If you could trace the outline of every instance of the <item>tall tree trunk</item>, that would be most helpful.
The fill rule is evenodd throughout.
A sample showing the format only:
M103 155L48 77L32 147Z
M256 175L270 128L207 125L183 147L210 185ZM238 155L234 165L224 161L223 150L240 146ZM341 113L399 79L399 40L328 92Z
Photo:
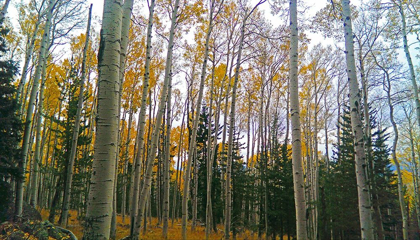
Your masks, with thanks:
M208 141L207 158L207 169L206 204L206 227L205 232L206 240L208 240L211 231L212 209L211 205L212 183L213 163L217 140L219 115L220 114L216 113L215 128L215 136L213 140L212 135L212 130L211 123L213 111L213 103L214 97L213 93L214 89L214 80L216 63L215 62L215 50L213 56L213 62L211 78L211 84L209 94L210 99L209 110L209 120L208 118L209 125L208 132L208 136L207 143ZM211 2L214 3L214 1Z
M163 214L163 238L166 239L168 238L168 226L169 210L170 178L170 164L171 166L170 157L170 151L171 147L170 143L171 125L171 104L172 82L172 78L169 79L168 90L167 102L166 111L167 111L166 116L166 132L164 152L165 152L164 157L164 179Z
M260 0L249 13L245 13L241 28L241 33L236 63L234 81L232 89L232 99L230 113L229 125L228 152L226 170L225 195L225 226L224 239L228 240L230 237L231 217L232 203L231 178L232 165L233 157L233 140L235 128L235 120L236 98L237 89L239 78L239 74L241 62L241 58L244 41L245 35L245 30L246 22L256 8L261 4L265 2L265 0Z
M181 169L180 171L180 166L182 155L183 136L184 132L184 127L186 112L187 108L184 104L184 109L183 113L182 118L180 133L180 137L178 146L177 163L176 169L175 174L176 172L176 177L174 185L173 195L172 214L172 226L173 226L175 218L177 217L176 212L177 207L178 191L180 191L180 188L178 188L178 181L181 182L180 179Z
M98 56L98 69L99 67L98 88L97 117L94 158L92 169L91 183L87 208L86 224L84 238L87 239L109 239L113 206L113 193L115 177L115 161L117 152L118 136L120 76L121 29L122 25L122 4L121 0L105 0L104 5L103 18L99 51Z
M38 171L39 167L42 162L41 153L42 147L41 143L42 121L43 104L44 98L44 92L46 77L46 63L42 66L41 82L41 86L39 95L37 111L37 115L35 141L35 151L34 156L32 160L33 162L31 172L31 185L30 192L31 198L30 196L30 205L36 208L38 197L38 181L39 175Z
M162 88L155 125L153 129L152 139L150 144L151 148L148 153L146 165L145 167L146 171L144 177L144 181L141 192L140 196L138 213L137 217L136 224L133 234L134 239L138 238L141 221L142 220L147 198L147 194L149 191L151 185L153 166L157 149L158 140L163 116L165 109L165 105L167 98L168 87L169 83L172 73L171 69L172 67L172 60L174 41L174 36L176 25L177 14L179 6L179 0L176 0L172 13L167 55L163 88Z
M134 94L132 94L129 109L130 107L129 114L128 125L127 138L125 143L124 162L123 176L122 183L122 193L123 191L122 198L121 211L123 224L125 224L125 218L127 206L126 204L127 200L127 193L128 175L129 177L128 170L128 166L129 162L128 158L131 139L131 131L133 119L133 98ZM130 190L129 188L128 191Z
M369 189L367 176L365 175L366 158L363 129L362 128L363 124L361 118L360 108L361 102L356 72L353 37L350 6L350 0L342 0L342 16L344 23L344 30L347 70L347 74L349 83L351 116L351 122L354 140L356 178L357 182L358 198L359 213L361 229L361 236L363 240L365 239L369 240L374 239L373 228L369 195Z
M294 193L295 201L297 237L298 240L302 240L307 239L306 218L306 207L303 170L302 166L301 147L301 134L300 119L299 102L298 79L298 33L297 10L297 0L290 0L290 32L291 30L290 42L290 108L292 132L292 165L293 171Z
M131 20L131 14L133 6L133 0L125 0L122 9L121 31L120 48L120 56L119 65L120 69L119 74L119 88L118 111L118 121L117 128L119 129L120 122L121 108L121 99L123 86L124 76L126 57L126 53L128 44L129 32ZM115 240L116 236L117 199L118 165L120 152L120 148L121 134L117 134L117 149L115 162L115 170L113 198L113 208L111 221L110 238Z
M134 178L132 196L131 200L130 229L130 237L133 238L135 237L136 227L136 219L139 205L138 204L140 188L140 176L142 165L142 159L145 152L144 149L144 137L145 133L146 117L147 99L149 91L150 68L151 54L151 45L152 31L155 0L151 0L149 10L149 15L147 31L146 51L145 74L144 75L140 110L138 120L137 150L136 157L134 161ZM137 234L138 236L138 229Z
M212 1L212 6L210 11L210 15L209 24L206 35L205 49L203 62L200 81L199 91L198 98L196 102L196 107L195 114L191 136L189 144L188 155L188 161L186 171L185 169L184 182L183 196L182 203L182 236L184 240L188 239L187 238L186 230L187 230L188 207L187 203L188 201L189 187L190 183L191 167L196 146L196 138L199 120L200 120L201 104L203 96L206 73L207 64L209 52L209 47L210 37L213 27L213 13L214 1Z
M67 171L64 189L64 194L62 210L61 214L60 223L64 228L67 228L68 213L69 209L72 186L73 169L76 156L80 124L81 113L83 108L84 92L84 88L86 76L86 66L87 50L89 46L90 27L91 23L92 4L91 3L89 10L88 20L86 34L85 45L83 51L81 71L80 86L78 101L78 106L76 112L75 121L74 126L70 153L68 161Z
M405 14L404 12L402 0L393 0L394 4L397 6L401 17L403 45L404 51L408 65L410 74L410 79L412 83L413 88L413 92L416 110L417 118L417 122L420 127L420 102L419 98L418 89L414 67L409 49L407 34L407 30Z
M47 52L50 40L50 33L51 27L52 15L54 4L54 0L49 0L47 12L47 18L44 29L44 33L41 42L40 50L38 59L39 61L35 73L31 93L27 110L24 131L22 146L22 157L18 164L23 178L19 178L17 182L17 187L15 215L19 218L22 216L23 202L23 188L25 181L25 174L27 162L28 153L30 142L31 131L33 122L32 123L32 119L34 112L36 99L38 91L40 78L42 71L43 65L46 64L46 60Z
M418 226L420 230L420 198L418 190L419 188L418 180L419 182L418 175L418 164L416 158L415 149L414 138L413 129L414 125L411 120L411 116L410 116L407 111L405 107L404 109L403 107L405 115L408 121L408 125L409 137L411 149L411 160L413 164L415 174L413 174L414 183L415 205L416 208L418 225Z
M392 103L391 94L391 82L389 74L387 70L383 66L379 66L383 71L385 73L385 77L384 88L386 92L389 111L390 122L391 122L393 128L394 136L391 155L396 168L397 174L398 194L401 213L403 224L402 228L403 234L403 239L406 240L408 239L408 222L406 208L405 209L404 193L401 169L399 161L397 158L397 155L396 151L398 142L399 134L397 125L394 118L394 107ZM414 190L417 191L417 189Z
M33 32L30 39L28 37L27 49L25 54L24 67L22 68L22 72L21 79L19 83L18 88L16 95L16 98L18 102L20 115L22 115L24 110L23 105L23 95L24 97L23 91L26 80L29 70L29 66L33 51L34 50L36 37L38 33L40 24L36 24ZM40 14L38 17L38 23L40 20Z

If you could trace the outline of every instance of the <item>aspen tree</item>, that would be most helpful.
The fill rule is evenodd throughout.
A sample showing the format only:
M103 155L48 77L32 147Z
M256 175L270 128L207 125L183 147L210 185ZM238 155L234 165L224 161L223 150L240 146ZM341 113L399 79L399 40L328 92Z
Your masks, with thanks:
M374 239L373 228L373 223L371 213L368 180L365 173L366 159L363 126L360 110L361 100L356 72L353 36L350 7L350 0L341 0L342 6L342 17L344 24L345 50L347 69L347 73L349 85L350 98L351 123L354 139L355 163L358 197L359 214L362 240L367 239L367 240Z
M87 51L89 46L90 30L92 9L92 5L91 3L89 10L87 26L86 33L85 45L83 51L81 73L79 92L78 103L73 131L71 147L70 153L68 161L66 178L65 182L63 202L62 210L60 219L61 225L65 228L67 227L68 211L69 211L70 199L72 188L73 168L76 157L78 139L79 135L81 114L83 108L84 96L84 88L86 77L86 67Z
M306 207L303 170L302 166L301 147L301 138L300 115L299 105L298 76L298 33L297 10L297 0L291 0L290 3L290 67L290 107L291 121L292 143L292 165L293 171L294 193L295 201L296 219L297 239L302 240L307 239L306 218Z
M181 172L180 168L180 164L182 157L183 147L182 149L183 142L184 136L183 138L184 132L185 127L184 129L185 118L187 110L186 106L188 102L188 99L185 103L183 108L184 108L182 116L182 120L180 130L178 148L177 160L177 164L175 174L176 172L176 176L173 193L172 215L172 224L171 222L172 228L177 215L176 213L178 201L177 203L178 194L178 191L180 191L180 187L178 187L178 180L179 182L179 186L181 183L180 178Z
M122 85L123 86L125 66L126 60L126 54L128 43L128 39L131 20L131 14L133 6L133 0L125 0L122 9L121 36L120 62L119 83L119 96L118 105L119 103L118 112L118 128L120 124L121 106ZM117 146L117 150L115 162L115 181L114 181L113 209L111 223L110 235L111 239L116 239L116 229L117 193L118 166L119 158L120 143L121 139L120 138L120 134L118 134Z
M171 25L169 35L168 49L167 53L165 70L164 81L158 108L157 112L156 121L154 126L150 144L150 150L148 151L146 163L145 167L145 171L142 189L140 194L139 205L136 222L136 225L133 231L132 238L137 239L139 234L139 231L145 208L147 200L148 200L147 196L151 186L153 166L154 161L157 150L157 147L162 120L163 115L165 111L165 105L167 98L168 88L170 80L172 73L172 61L174 41L174 37L176 26L177 14L179 6L179 0L176 0L173 9L171 17Z
M402 27L401 25L401 27L403 42L403 47L408 66L409 68L410 78L412 85L413 92L417 117L417 123L420 127L420 103L418 89L414 67L412 60L410 51L409 49L407 33L407 26L406 19L403 6L403 1L401 0L392 0L392 1L397 7L400 14Z
M215 120L215 130L216 136L212 143L212 131L211 124L209 124L208 133L208 139L207 139L209 146L207 150L207 177L206 206L206 225L205 234L206 240L208 240L211 231L212 209L211 197L212 191L212 179L214 155L216 150L217 140L217 134L219 130L219 112L217 110ZM215 60L216 51L214 51L212 60L213 64L212 68L210 92L209 116L209 123L211 123L212 110L213 104L213 100L214 96L213 95L214 87L215 69L216 65Z
M46 62L48 46L50 42L50 38L51 24L55 1L53 0L49 0L48 4L47 13L47 17L42 38L41 43L39 54L39 61L35 71L32 88L27 110L22 145L22 157L18 165L23 177L17 180L17 182L15 215L19 218L22 214L23 204L23 187L25 180L25 174L30 143L32 124L33 126L32 118L34 113L37 95L39 87L39 83L42 71L43 66Z
M33 51L34 51L35 43L36 38L39 30L39 25L41 24L36 24L30 39L28 39L27 48L25 55L24 65L22 69L22 72L21 79L18 86L18 90L16 96L20 109L20 111L19 109L21 116L23 113L23 90L26 80L26 78L29 72L29 66ZM41 14L38 14L38 18L37 21L39 22L41 18Z
M104 6L100 45L98 56L98 66L99 70L98 83L98 92L95 145L89 196L87 207L86 224L84 235L84 239L109 239L110 235L111 220L112 216L113 190L115 178L115 162L117 150L118 132L119 105L120 77L119 79L120 69L121 35L122 17L122 2L113 0L105 0Z
M39 175L38 171L42 161L41 154L42 148L43 146L41 142L42 125L43 113L43 109L46 75L46 63L42 66L41 83L38 102L37 107L35 137L35 150L33 158L31 161L32 162L31 171L31 188L29 188L27 192L29 193L30 201L30 206L36 207L38 198L38 181Z
M138 117L137 149L136 156L134 160L134 176L133 189L131 198L130 215L130 237L134 238L135 233L136 219L139 205L138 204L140 188L140 176L142 163L141 159L144 154L144 137L145 133L147 100L148 95L149 91L150 67L151 53L151 45L152 31L155 0L151 0L149 8L149 15L147 31L146 50L145 75L144 73L140 110Z
M394 107L391 96L392 94L392 86L389 72L384 66L380 64L375 56L373 56L376 63L379 68L383 71L384 75L383 84L386 95L388 105L389 109L389 119L391 123L393 129L394 137L392 144L392 149L391 154L393 162L394 162L397 174L397 180L399 201L402 219L403 223L402 227L403 235L403 239L406 240L408 239L408 225L407 214L405 206L404 193L404 189L401 170L400 163L397 157L397 148L399 137L399 133L397 124L394 117Z
M168 238L168 228L169 208L169 204L170 182L170 150L171 148L170 144L171 124L171 106L172 84L172 78L169 79L168 90L167 100L166 113L166 133L164 145L164 171L163 175L164 179L164 187L163 192L164 190L163 203L163 238L166 239Z
M415 149L414 138L413 127L414 129L414 124L412 121L412 112L409 113L407 108L403 106L404 113L406 118L408 122L408 128L410 147L411 156L411 160L414 166L415 171L415 174L413 174L414 185L415 189L418 189L419 185L418 180L419 182L418 175L418 164L416 158ZM418 191L414 191L415 197L415 201L416 211L420 213L420 197ZM418 225L420 229L420 214L417 214Z
M209 25L207 30L203 62L200 81L198 97L196 103L195 116L193 121L193 125L188 152L189 150L187 166L185 171L184 180L184 184L182 204L182 235L183 239L187 238L186 232L188 213L188 204L187 206L189 191L190 179L191 171L191 167L193 159L193 155L192 153L196 151L196 140L198 125L200 117L201 102L202 102L204 90L204 83L205 81L207 64L209 52L209 46L210 38L213 27L213 17L215 5L215 0L212 0L210 8Z
M260 0L253 8L249 13L246 10L242 24L241 28L241 32L237 58L236 62L235 71L234 81L232 89L232 99L229 119L229 123L230 129L229 128L228 147L228 156L226 170L225 195L225 226L224 239L228 240L230 237L231 217L232 203L231 176L233 156L233 142L235 127L235 120L236 98L237 88L239 80L239 74L241 62L242 52L244 43L246 22L251 15L256 9L256 8L267 0Z

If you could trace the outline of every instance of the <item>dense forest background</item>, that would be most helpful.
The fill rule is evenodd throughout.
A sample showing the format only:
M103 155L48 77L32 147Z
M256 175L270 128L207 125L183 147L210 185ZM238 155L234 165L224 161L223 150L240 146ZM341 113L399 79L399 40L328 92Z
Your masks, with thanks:
M332 0L322 6L311 6L310 1L246 0L114 0L94 1L92 6L83 0L2 0L0 6L0 239L314 239L420 239L419 159L420 155L420 105L417 82L420 75L420 2L415 0L371 0L350 4L349 0ZM98 8L104 13L98 17Z

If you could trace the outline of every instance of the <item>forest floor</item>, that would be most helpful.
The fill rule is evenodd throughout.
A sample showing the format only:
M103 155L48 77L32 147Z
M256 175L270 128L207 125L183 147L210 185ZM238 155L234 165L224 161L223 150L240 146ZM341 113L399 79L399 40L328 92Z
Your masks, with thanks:
M155 240L162 239L162 225L158 225L158 221L157 218L152 218L151 224L148 223L147 230L146 234L141 233L140 239L145 240ZM82 239L83 233L83 228L80 222L77 218L77 211L70 211L69 216L69 223L67 229L71 231L76 235L78 239ZM129 235L129 229L130 225L129 220L129 216L125 216L124 223L121 215L117 215L117 229L116 238L121 239ZM169 222L168 239L175 240L182 239L182 232L181 219L177 219L172 226L171 219ZM205 239L205 226L197 226L195 231L192 231L189 225L187 235L189 240L201 240ZM252 235L252 232L246 230L241 234L236 237L237 240L249 240L258 239L257 234ZM219 240L223 239L223 231L218 231L217 233L213 233L210 235L210 239L215 240ZM41 213L43 220L48 220L48 213L46 210L42 210ZM219 229L223 227L220 225Z

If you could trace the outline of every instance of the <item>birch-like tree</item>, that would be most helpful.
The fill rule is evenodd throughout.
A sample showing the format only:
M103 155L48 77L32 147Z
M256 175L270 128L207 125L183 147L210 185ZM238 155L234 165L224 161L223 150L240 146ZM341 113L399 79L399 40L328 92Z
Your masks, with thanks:
M296 219L297 239L302 240L307 239L306 218L306 207L304 183L301 150L301 135L300 118L298 80L298 32L297 9L297 0L291 0L290 3L290 53L290 71L289 75L290 81L290 107L292 134L292 163L293 171L294 193L295 201Z
M359 213L362 239L368 239L366 240L374 239L373 222L372 220L368 181L366 173L366 158L363 127L362 116L360 110L361 104L361 100L356 72L353 36L350 6L350 0L341 0L342 8L342 17L344 25L345 50L347 69L347 73L349 85L350 106L352 130L354 138L355 163L358 197Z
M122 16L122 1L105 0L104 6L100 45L98 56L98 67L99 71L98 82L98 93L94 157L87 210L84 239L109 239L113 205L113 193L115 177L115 162L117 150L119 113L120 69L121 36Z

